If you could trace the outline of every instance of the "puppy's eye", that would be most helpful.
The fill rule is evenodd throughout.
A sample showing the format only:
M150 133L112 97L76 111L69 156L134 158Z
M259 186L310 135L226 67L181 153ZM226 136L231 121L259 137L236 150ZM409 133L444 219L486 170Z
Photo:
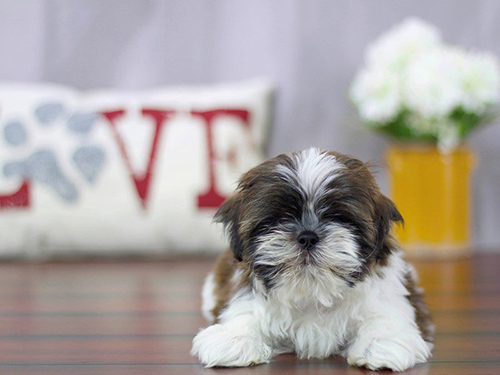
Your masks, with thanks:
M251 237L258 237L266 233L270 230L270 225L266 223L260 223L253 227L253 228L250 234Z
M322 215L321 219L325 221L337 222L339 223L351 225L353 224L353 222L352 218L348 214L341 212L327 212Z

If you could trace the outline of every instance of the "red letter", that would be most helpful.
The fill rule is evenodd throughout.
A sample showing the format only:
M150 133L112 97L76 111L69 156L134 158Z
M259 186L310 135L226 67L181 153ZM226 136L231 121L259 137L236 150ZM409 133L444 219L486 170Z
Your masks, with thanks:
M143 109L142 114L153 118L155 122L155 130L151 148L150 154L146 171L143 175L139 175L133 171L132 165L124 142L116 127L116 120L125 114L125 110L119 110L102 113L108 120L111 125L112 132L117 143L121 154L124 159L127 168L132 177L143 208L146 209L150 183L158 148L158 142L160 138L161 132L170 117L175 111L158 110L150 109Z
M249 113L247 110L235 109L215 109L217 110L205 111L191 111L191 115L202 117L206 126L206 131L208 146L208 158L209 180L209 190L202 194L198 195L198 208L217 208L222 204L226 197L218 192L216 181L214 163L215 155L213 143L213 136L212 127L214 123L214 119L218 116L233 116L239 118L245 126L250 126L249 121Z
M30 207L30 184L28 180L24 180L20 187L17 191L10 195L0 195L0 210L14 209L21 208L26 208Z

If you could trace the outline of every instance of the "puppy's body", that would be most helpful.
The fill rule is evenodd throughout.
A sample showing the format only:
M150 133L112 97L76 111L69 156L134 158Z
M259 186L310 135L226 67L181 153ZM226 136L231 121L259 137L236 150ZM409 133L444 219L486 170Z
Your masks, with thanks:
M403 259L389 231L392 222L402 220L393 203L380 193L372 176L361 162L348 156L311 149L298 153L279 156L253 169L243 176L237 191L221 208L215 218L225 225L231 241L231 248L220 256L212 273L207 277L203 290L203 311L206 318L214 324L199 333L194 340L193 351L206 366L245 366L267 362L278 353L295 352L302 358L322 358L337 354L345 356L350 364L374 369L389 368L400 371L427 360L432 348L432 326L420 293L416 287L414 270Z

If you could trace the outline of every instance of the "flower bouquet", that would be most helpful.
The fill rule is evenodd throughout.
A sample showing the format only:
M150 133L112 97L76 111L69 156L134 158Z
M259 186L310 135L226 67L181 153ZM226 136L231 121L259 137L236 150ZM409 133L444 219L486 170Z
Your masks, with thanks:
M470 178L475 159L472 152L461 144L468 135L482 124L492 121L500 101L500 70L498 60L489 53L469 51L443 43L439 31L431 25L413 17L394 27L380 37L368 48L364 65L353 81L349 94L357 108L364 124L370 129L388 136L397 141L390 146L387 155L389 170L389 181L392 197L405 219L405 228L397 227L395 232L405 249L414 256L446 257L470 254Z
M394 27L380 37L368 48L365 60L365 64L356 76L350 90L350 96L357 108L361 118L368 128L403 141L422 141L435 143L441 151L450 151L460 144L470 132L479 126L492 120L497 106L500 101L500 70L498 60L490 53L469 51L443 43L439 31L433 26L418 19L412 18Z

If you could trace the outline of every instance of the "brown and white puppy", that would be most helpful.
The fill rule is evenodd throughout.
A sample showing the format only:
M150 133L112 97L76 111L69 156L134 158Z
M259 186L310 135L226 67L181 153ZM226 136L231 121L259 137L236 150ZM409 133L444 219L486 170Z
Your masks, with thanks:
M279 353L294 352L301 358L323 358L333 355L343 355L350 364L375 369L388 368L400 371L426 361L431 356L433 328L420 291L416 286L414 269L406 262L390 233L392 222L402 222L402 217L392 202L381 193L372 175L360 160L334 152L324 152L314 148L299 152L279 156L263 163L244 174L235 193L224 203L214 218L223 224L230 241L230 249L220 256L212 273L207 278L202 292L204 316L214 324L199 332L193 342L192 354L208 367L219 366L247 366L266 362Z

